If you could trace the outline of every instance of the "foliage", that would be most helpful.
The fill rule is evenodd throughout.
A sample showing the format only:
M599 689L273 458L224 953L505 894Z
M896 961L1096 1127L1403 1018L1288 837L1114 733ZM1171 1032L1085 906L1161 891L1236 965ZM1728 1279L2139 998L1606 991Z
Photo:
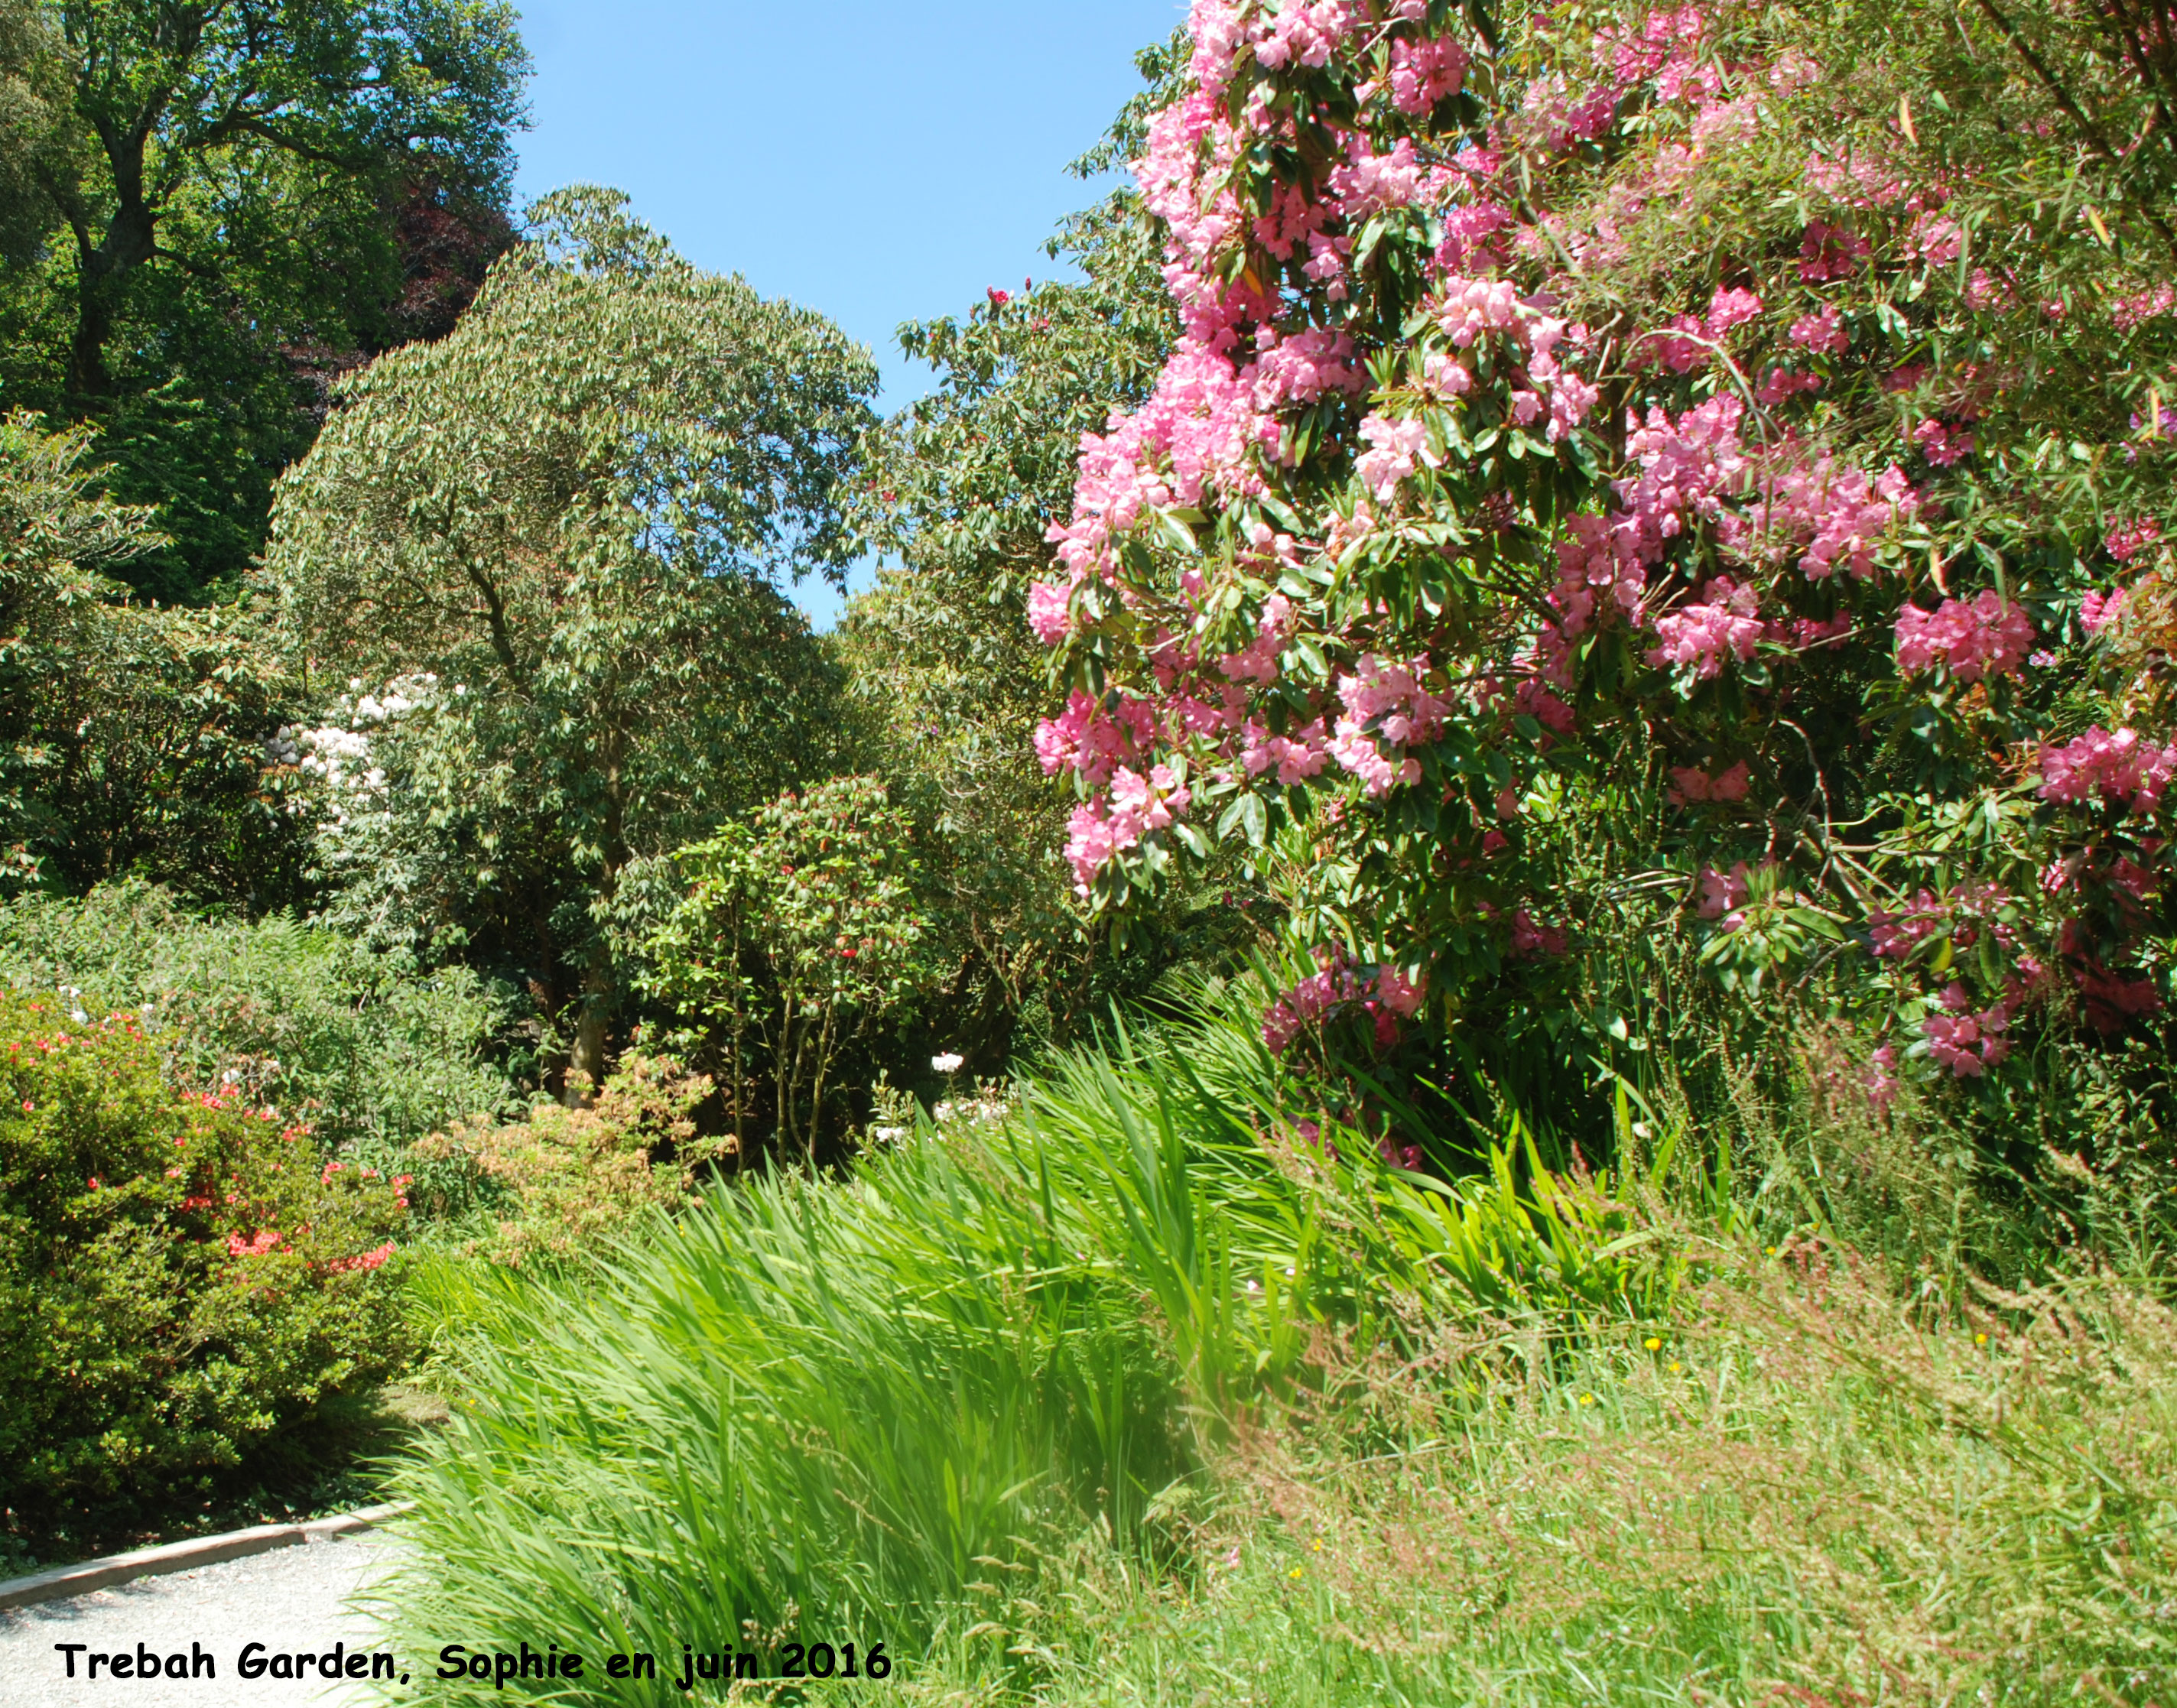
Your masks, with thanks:
M2158 1701L2174 1663L2168 1594L2177 1564L2160 1518L2169 1484L2170 1327L2162 1307L2108 1282L1989 1301L1957 1323L1901 1323L1890 1278L1815 1245L1734 1258L1675 1331L1629 1334L1560 1370L1519 1361L1488 1334L1447 1334L1434 1380L1384 1367L1350 1372L1355 1398L1400 1420L1396 1452L1348 1434L1337 1417L1250 1444L1198 1503L1185 1566L1149 1580L1083 1552L1056 1585L991 1589L963 1608L908 1700L1061 1703L1218 1700L1303 1708L1363 1703L1682 1704L1852 1700L1877 1678L1896 1700L2018 1704Z
M799 794L789 790L752 815L675 854L689 891L648 944L651 990L724 1035L731 1128L737 1147L747 1143L745 1090L767 1062L776 1099L775 1146L784 1154L799 1150L813 1162L821 1132L827 1075L852 1033L910 1002L930 984L911 825L876 778L840 776Z
M688 1073L668 1058L630 1050L622 1056L591 1107L570 1109L541 1103L521 1122L461 1124L418 1142L401 1159L416 1174L410 1194L420 1215L456 1214L480 1200L497 1225L492 1236L464 1247L512 1267L576 1266L594 1260L651 1211L685 1205L709 1164L734 1153L734 1138L699 1138L691 1115L713 1090L708 1078Z
M40 176L52 169L64 83L57 40L37 0L9 0L0 7L0 266L32 258L57 221L57 214L41 190Z
M189 614L116 605L125 590L109 576L156 543L145 510L100 497L86 431L46 434L20 413L0 420L0 620L9 637L0 648L0 840L7 853L0 891L33 882L75 888L138 871L173 881L199 897L244 898L266 908L292 898L300 851L293 828L265 788L265 742L292 687L245 613Z
M2166 70L2121 14L1630 8L1479 21L1443 3L1290 8L1201 0L1188 92L1155 117L1138 172L1167 234L1168 279L1187 328L1146 404L1083 445L1075 512L1028 614L1074 685L1037 749L1083 793L1068 847L1083 892L1114 909L1214 844L1248 849L1284 896L1291 941L1320 960L1264 1018L1274 1039L1372 1004L1389 1038L1455 1032L1485 1053L1499 1024L1571 1001L1596 962L1689 936L1716 985L1856 1018L1879 1098L1901 1076L1949 1083L2005 1121L2056 1066L2075 1103L2110 1072L2151 1110L2170 958L2163 792L2172 766L2159 530L2169 494L2159 390L2177 320L2153 269L2169 138L2118 160L2105 139L2140 135ZM1623 1059L1597 1028L1574 1071Z
M282 481L265 571L308 675L350 690L307 754L331 788L323 844L329 875L351 886L332 919L439 952L456 947L533 985L545 1013L566 1023L575 1083L602 1082L607 1033L623 995L612 927L630 863L664 853L802 774L825 750L831 672L778 584L810 570L837 575L848 551L835 496L876 379L866 356L820 317L690 267L605 192L570 191L540 205L533 240L498 262L476 304L446 339L394 352L342 386L343 403L309 456Z
M234 1088L310 1126L323 1143L339 1148L364 1138L397 1146L456 1119L494 1114L510 1100L511 1089L490 1059L501 1007L474 975L458 967L426 974L282 914L248 921L191 914L163 890L135 881L95 889L80 901L30 893L0 908L0 977L16 991L90 1013L126 1009L156 1045L168 1078L186 1086Z
M1826 1204L1776 1154L1752 1178L1664 1132L1624 1181L1551 1176L1508 1146L1456 1187L1376 1165L1364 1132L1290 1121L1295 1074L1257 1035L1259 994L1235 990L1194 1024L1057 1056L1011 1114L978 1107L870 1154L853 1182L747 1179L576 1287L496 1288L435 1272L439 1312L483 1332L463 1355L474 1408L402 1473L434 1570L394 1586L400 1612L511 1649L514 1618L483 1593L488 1561L519 1558L573 1648L671 1652L690 1629L757 1650L853 1629L915 1657L892 1685L912 1701L1189 1700L1209 1686L1258 1702L1760 1700L1780 1687L1834 1696L1873 1667L1932 1698L2053 1704L2087 1689L2143 1704L2171 1662L2168 1311L2107 1271L2017 1291L1859 1257L1837 1237L1876 1235L1885 1194L1933 1225L1922 1166L1849 1129L1816 1138L1836 1175Z
M265 0L177 5L127 1L39 5L35 20L52 39L27 173L37 227L59 236L8 282L9 394L62 419L95 418L106 428L117 493L154 506L172 546L137 560L128 573L141 592L188 601L239 576L260 544L272 475L307 446L314 428L310 378L324 366L412 336L417 269L435 265L414 226L419 201L486 235L502 216L527 62L510 8L492 0Z
M1661 1241L1632 1237L1623 1209L1573 1184L1530 1194L1511 1181L1461 1200L1438 1184L1383 1172L1353 1133L1258 1132L1279 1070L1238 1014L1176 1049L1140 1038L1060 1057L1013 1120L953 1119L866 1155L851 1182L784 1172L745 1177L678 1221L625 1245L587 1283L483 1291L450 1274L445 1310L483 1328L463 1367L473 1405L402 1474L425 1555L445 1564L398 1587L403 1616L513 1641L512 1612L488 1596L487 1561L518 1558L570 1644L668 1651L689 1632L755 1633L756 1646L856 1628L921 1651L979 1583L1017 1580L1032 1594L1039 1563L1079 1542L1141 1565L1175 1542L1176 1514L1222 1444L1268 1428L1323 1380L1327 1353L1422 1352L1432 1312L1475 1313L1486 1298L1529 1322L1545 1348L1559 1325L1591 1321L1596 1333L1665 1307L1693 1273Z
M157 1046L130 1014L76 1020L57 1000L0 997L0 1301L11 1327L0 1355L0 1503L19 1511L123 1505L200 1483L337 1388L388 1368L397 1315L385 1307L383 1274L405 1206L396 1181L368 1179L321 1158L303 1126L216 1092L178 1092L161 1078Z

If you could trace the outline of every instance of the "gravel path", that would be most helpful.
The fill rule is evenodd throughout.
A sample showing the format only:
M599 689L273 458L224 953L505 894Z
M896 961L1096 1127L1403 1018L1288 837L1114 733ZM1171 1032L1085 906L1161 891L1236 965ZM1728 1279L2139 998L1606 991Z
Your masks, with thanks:
M336 1640L368 1651L379 1640L377 1624L368 1615L346 1607L349 1597L375 1583L401 1560L406 1545L382 1533L368 1532L290 1547L0 1614L0 1708L224 1708L228 1703L268 1708L349 1708L371 1700L367 1684L324 1684L314 1667L303 1681L241 1678L237 1660L247 1643L259 1642L270 1652L329 1653ZM112 1678L102 1666L95 1681L88 1678L88 1653L135 1654L139 1645L161 1656L191 1653L193 1643L214 1657L215 1679ZM57 1644L86 1644L71 1683ZM413 1667L422 1658L390 1643L399 1667Z

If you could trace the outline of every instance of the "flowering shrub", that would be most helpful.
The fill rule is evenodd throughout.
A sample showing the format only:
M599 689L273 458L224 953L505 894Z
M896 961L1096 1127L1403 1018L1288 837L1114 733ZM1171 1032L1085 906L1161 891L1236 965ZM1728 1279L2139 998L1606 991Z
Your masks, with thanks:
M690 882L685 898L651 941L654 990L723 1034L734 1136L747 1138L745 1089L760 1055L773 1083L777 1143L813 1157L821 1130L827 1076L840 1047L855 1028L908 1001L933 980L914 886L918 869L907 814L891 805L882 783L869 777L838 777L804 793L791 792L676 856Z
M1997 17L1843 6L1816 20L1733 4L1547 9L1499 25L1443 0L1196 0L1191 86L1153 119L1137 176L1166 235L1165 280L1184 330L1149 399L1083 439L1073 516L1050 532L1058 569L1028 606L1070 690L1035 741L1043 767L1079 790L1067 850L1084 897L1123 909L1179 855L1243 841L1282 884L1293 941L1319 969L1273 1002L1263 1024L1271 1046L1367 1002L1380 1042L1412 1018L1438 1029L1512 1000L1601 930L1684 931L1728 988L1810 979L1863 1015L1882 1059L1951 1082L1992 1074L2022 1033L2081 1012L2107 1033L2158 1014L2168 976L2169 639L2122 614L2167 575L2165 388L2177 372L2177 319L2153 281L2177 247L2158 209L2169 145L2120 161L2102 139L2141 135L2170 76L2119 16L2036 11L2016 35ZM1629 824L1639 843L1601 861L1572 852Z
M704 1165L734 1150L733 1137L699 1138L691 1114L713 1089L709 1078L688 1072L671 1060L632 1049L623 1055L592 1106L575 1109L540 1103L522 1122L460 1124L422 1141L411 1150L422 1167L450 1164L480 1173L511 1201L511 1214L495 1216L496 1231L477 1246L491 1258L516 1268L595 1258L646 1211L682 1205L696 1187Z
M77 1020L52 1001L0 997L0 1307L10 1327L0 1346L0 1503L23 1511L59 1502L88 1508L172 1489L237 1462L255 1440L297 1417L326 1392L389 1367L398 1320L384 1292L406 1208L401 1184L324 1158L306 1128L214 1092L176 1090L161 1078L157 1052L131 1014Z

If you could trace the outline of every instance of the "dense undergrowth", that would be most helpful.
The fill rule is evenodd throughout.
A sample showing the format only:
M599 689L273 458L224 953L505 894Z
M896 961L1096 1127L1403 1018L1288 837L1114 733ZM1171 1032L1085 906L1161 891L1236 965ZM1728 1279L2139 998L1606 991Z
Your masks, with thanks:
M629 1239L597 1270L532 1278L443 1262L415 1272L423 1315L467 1400L398 1475L429 1570L398 1586L396 1626L509 1649L542 1629L565 1649L657 1653L677 1700L680 1649L761 1651L774 1674L788 1642L885 1642L899 1670L887 1684L810 1688L922 1701L1573 1702L1849 1700L2040 1701L2159 1700L2177 1656L2170 1320L2150 1292L2082 1260L2028 1291L2005 1291L1957 1267L1862 1256L1901 1194L1923 1215L1943 1168L1900 1174L1931 1135L1893 1129L1881 1154L1836 1139L1860 1171L1854 1193L1827 1196L1775 1135L1661 1132L1623 1177L1550 1173L1515 1122L1450 1184L1381 1164L1361 1135L1334 1127L1305 1134L1274 1114L1285 1091L1236 991L1218 1011L1051 1061L1012 1108L920 1126L842 1181L752 1178ZM1952 1179L1954 1222L2005 1213L1986 1185ZM640 1700L642 1686L565 1687L559 1700Z

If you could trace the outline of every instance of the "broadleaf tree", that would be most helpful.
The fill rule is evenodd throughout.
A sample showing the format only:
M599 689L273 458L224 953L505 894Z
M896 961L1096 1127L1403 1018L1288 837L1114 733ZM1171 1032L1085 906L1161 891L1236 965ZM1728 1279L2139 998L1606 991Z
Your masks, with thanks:
M601 1083L608 1034L624 995L630 868L702 835L820 765L832 739L835 673L782 588L810 572L842 580L853 548L838 504L878 378L868 354L821 316L690 265L609 193L578 188L539 204L527 243L501 259L459 327L443 341L393 352L339 388L339 404L310 456L281 482L265 572L308 678L340 698L352 758L326 837L357 878L334 911L484 958L525 980L567 1035L570 1087Z
M172 545L128 567L139 591L189 599L237 578L259 545L271 478L309 443L314 375L330 358L384 348L404 336L417 201L490 238L503 220L529 61L504 0L50 0L0 24L0 59L24 68L0 74L0 102L25 125L0 159L0 177L19 232L44 238L0 286L10 397L63 418L99 422L119 495L156 505Z

